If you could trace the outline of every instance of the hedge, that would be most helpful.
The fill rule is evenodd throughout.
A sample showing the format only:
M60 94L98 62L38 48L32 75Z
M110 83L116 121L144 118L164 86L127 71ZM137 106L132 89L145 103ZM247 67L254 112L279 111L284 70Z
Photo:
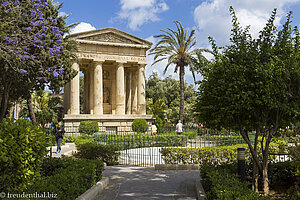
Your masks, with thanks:
M253 159L251 155L247 144L239 144L231 146L210 147L196 148L163 148L160 150L163 158L166 164L201 164L204 162L217 163L215 164L226 163L231 163L237 161L237 148L245 148L245 159L247 162ZM270 144L269 152L277 153L281 153L285 151L284 149L287 147L287 143L285 141L277 140L273 140ZM272 156L269 160L275 160L277 156ZM260 149L260 145L258 145L258 153L260 154L261 150Z
M219 165L218 169L216 166L209 164L203 164L200 170L202 179L201 181L207 196L207 200L223 200L227 199L252 200L269 199L266 197L264 197L249 188L250 182L240 182L236 174L232 173L230 170L225 167L223 170Z
M39 176L40 168L41 163L44 158L43 157L47 154L46 149L46 142L44 133L36 126L33 126L31 121L27 120L21 119L14 121L14 119L4 119L0 124L0 178L1 192L6 192L19 191L34 180L35 178Z
M132 130L138 133L145 133L148 129L148 124L146 120L144 119L134 119L132 125Z
M28 194L36 193L41 194L46 191L53 194L57 194L57 199L66 200L73 200L75 199L98 182L101 179L104 168L103 162L99 160L76 159L72 158L52 158L48 159L43 163L41 173L42 171L43 176L38 179L31 185L30 184L24 192Z
M96 121L91 121L87 120L89 121L81 121L79 127L79 132L82 134L87 134L91 135L99 131L99 129L98 122Z
M91 142L87 143L82 143L78 145L77 146L78 153L77 153L76 157L88 159L98 159L103 161L108 165L114 165L118 164L118 159L120 154L117 147L113 145L105 145L99 144L95 142Z
M102 134L94 137L96 142L98 142L104 144L109 144L119 146L117 147L121 150L136 148L147 147L163 147L182 146L186 146L187 144L187 136L181 135L165 135L167 134L153 136L149 135L140 134L126 135L123 136L121 135Z

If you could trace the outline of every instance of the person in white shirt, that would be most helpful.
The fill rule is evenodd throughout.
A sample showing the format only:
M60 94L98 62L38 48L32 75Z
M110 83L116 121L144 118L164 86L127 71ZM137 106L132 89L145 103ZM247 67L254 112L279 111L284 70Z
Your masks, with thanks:
M180 134L178 135L182 134L183 130L183 123L182 125L181 120L179 120L176 126L176 130L177 134Z

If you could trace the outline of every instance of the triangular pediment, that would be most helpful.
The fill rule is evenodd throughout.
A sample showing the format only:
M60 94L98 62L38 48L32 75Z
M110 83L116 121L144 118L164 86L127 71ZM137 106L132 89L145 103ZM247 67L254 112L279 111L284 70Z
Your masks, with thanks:
M117 44L136 45L144 45L151 47L152 43L127 33L114 28L108 27L110 28L105 28L91 31L74 34L70 35L70 38L72 38L79 41L98 42L103 43L113 43Z

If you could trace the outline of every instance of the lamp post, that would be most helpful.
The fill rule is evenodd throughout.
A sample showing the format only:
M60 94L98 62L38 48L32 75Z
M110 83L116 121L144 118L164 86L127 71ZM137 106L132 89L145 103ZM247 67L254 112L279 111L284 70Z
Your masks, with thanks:
M238 148L237 151L238 167L238 174L240 178L241 181L245 181L245 148Z

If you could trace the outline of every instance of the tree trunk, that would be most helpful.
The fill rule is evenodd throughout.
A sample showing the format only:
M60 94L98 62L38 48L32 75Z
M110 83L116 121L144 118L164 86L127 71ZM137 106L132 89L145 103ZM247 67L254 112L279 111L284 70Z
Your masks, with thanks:
M252 190L256 192L258 192L258 190L259 184L258 186L259 175L257 166L255 162L253 162L253 170L252 185Z
M0 122L2 122L5 116L5 114L7 110L8 103L9 97L9 90L10 85L4 84L3 87L3 94L1 95L0 108Z
M277 128L279 126L275 126L276 128L273 128L275 129L269 131L268 136L266 139L265 148L263 149L262 147L263 161L263 169L262 173L263 177L263 187L264 195L268 195L269 193L269 188L268 171L268 157L269 147L272 137L273 134Z
M244 140L248 145L249 149L253 159L253 162L256 163L256 164L258 168L258 172L262 172L262 167L260 162L259 161L257 154L257 152L255 152L253 147L249 139L248 134L249 133L247 133L241 129L240 128L240 133L242 136Z
M36 120L33 108L32 101L32 96L30 93L27 98L27 105L29 113L30 118L34 126L36 124Z
M259 186L258 184L259 176L257 164L254 161L253 163L253 168L252 183L252 190L256 192L258 192L258 188ZM254 151L257 155L257 147L258 141L258 137L260 133L260 131L258 128L256 131L254 143Z
M269 187L268 172L268 161L267 163L263 165L263 187L264 195L268 195L269 193Z
M183 123L184 107L184 66L180 66L179 69L180 67L179 79L180 77L180 104L179 117L179 121L180 119Z
M1 97L0 108L0 122L2 122L5 116L5 115L7 108L9 96L9 94L7 90L4 90L3 95L3 97Z

